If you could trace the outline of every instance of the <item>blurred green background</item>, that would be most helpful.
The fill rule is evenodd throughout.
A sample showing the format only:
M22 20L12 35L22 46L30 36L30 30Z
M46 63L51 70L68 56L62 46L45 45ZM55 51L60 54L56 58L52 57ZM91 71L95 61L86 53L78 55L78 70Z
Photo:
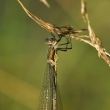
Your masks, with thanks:
M45 30L28 17L19 4L16 0L1 0L0 3L0 110L36 110L38 105L38 101L41 87L42 87L43 77L46 65L47 46L44 41L46 37L51 37L50 33ZM82 42L72 39L73 49L66 52L58 52L59 57L58 66L58 83L59 83L62 100L64 110L110 110L110 68L106 62L102 59L98 57L96 50L90 46ZM48 22L57 26L70 25L76 29L87 28L86 24L83 21L80 14L80 0L48 0L49 5L50 3L51 8L47 8L43 3L38 0L22 0L22 2L27 9L35 15L47 22ZM96 34L101 40L104 47L110 53L110 0L87 0L87 7L92 26Z

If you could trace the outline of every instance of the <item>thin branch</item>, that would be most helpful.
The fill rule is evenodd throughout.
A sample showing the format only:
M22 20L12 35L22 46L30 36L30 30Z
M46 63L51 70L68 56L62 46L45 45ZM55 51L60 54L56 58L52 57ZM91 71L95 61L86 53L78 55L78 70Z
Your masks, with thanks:
M59 29L55 28L54 27L52 24L45 22L39 18L35 16L25 8L23 4L22 4L20 0L16 0L19 2L23 9L30 18L32 19L43 28L50 32L54 33L54 30L58 33L60 34L61 33Z
M20 0L16 0L19 2L23 9L30 18L32 19L43 28L48 31L52 33L56 33L58 35L62 35L63 38L66 34L67 35L73 34L81 32L86 31L85 29L77 30L75 30L70 26L56 27L53 25L47 22L45 22L41 19L37 17L27 10L21 2Z
M101 40L96 36L94 31L91 25L90 26L90 21L88 15L86 7L86 3L85 0L81 0L81 10L82 18L85 19L83 20L87 22L89 34L90 40L94 48L96 48L96 49L98 52L98 56L103 58L109 65L110 67L110 54L106 52L105 47L104 49L101 43Z
M80 41L82 41L90 45L95 48L98 52L98 56L104 59L108 64L110 67L110 55L107 51L106 53L105 47L104 49L99 38L96 36L94 31L90 23L90 22L87 11L86 6L86 2L85 0L81 0L81 13L82 17L87 24L88 28L89 35L78 35L78 33L82 32L87 31L86 29L74 30L75 29L70 26L55 27L55 26L49 23L45 22L31 13L31 12L28 11L20 1L21 0L17 0L20 4L29 17L31 18L38 24L43 28L48 31L52 33L56 33L56 34L61 36L63 37L70 36L70 37Z
M50 8L50 7L49 3L45 0L40 0L41 2L49 8Z

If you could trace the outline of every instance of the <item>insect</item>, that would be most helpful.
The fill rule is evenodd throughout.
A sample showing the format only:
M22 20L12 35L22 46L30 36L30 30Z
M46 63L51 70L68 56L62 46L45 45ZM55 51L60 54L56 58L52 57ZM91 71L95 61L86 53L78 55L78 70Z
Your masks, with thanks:
M56 40L55 36L51 37L53 38L49 38L45 39L45 43L48 45L47 60L47 64L44 76L42 89L41 92L39 101L38 110L63 110L62 104L60 96L60 93L57 81L57 58L58 60L57 52L60 51L67 51L68 49L72 49L72 47L71 40L67 38L66 41L66 43L62 44L57 44L60 40L61 39ZM68 44L71 44L69 48L68 45ZM62 48L61 47L61 46L66 46Z

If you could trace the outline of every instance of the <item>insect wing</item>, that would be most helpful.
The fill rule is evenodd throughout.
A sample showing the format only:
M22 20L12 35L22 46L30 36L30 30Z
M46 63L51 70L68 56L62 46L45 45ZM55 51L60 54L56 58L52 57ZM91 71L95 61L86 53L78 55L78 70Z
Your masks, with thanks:
M44 75L43 84L40 96L38 108L37 110L53 110L53 90L54 88L53 89L54 81L54 75L53 77L54 73L53 74L54 70L53 66L50 65L52 64L47 64L46 69ZM56 110L63 110L60 96L60 92L58 86L56 88L56 95L57 93L56 100L56 108L55 106Z

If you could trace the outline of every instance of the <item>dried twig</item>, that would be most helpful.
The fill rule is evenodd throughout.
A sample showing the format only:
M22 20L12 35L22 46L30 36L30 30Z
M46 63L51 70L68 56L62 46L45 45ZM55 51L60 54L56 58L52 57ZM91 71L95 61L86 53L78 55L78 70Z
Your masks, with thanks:
M86 31L86 29L76 30L75 30L70 26L56 27L53 25L49 23L45 22L44 21L37 17L27 10L21 2L20 0L17 0L20 4L29 17L32 19L43 28L52 33L55 33L62 36L63 37L65 37L67 35L79 33L85 31Z
M87 11L86 7L86 3L85 0L81 0L81 13L83 18L85 22L87 22L88 27L89 35L78 35L78 33L83 32L88 30L85 29L75 30L70 26L56 27L53 25L49 23L45 22L32 14L32 13L27 10L20 1L21 0L18 0L18 1L24 10L30 18L31 18L43 28L52 33L56 33L58 35L62 37L70 36L70 37L80 41L82 41L90 45L95 48L96 48L96 49L98 52L98 56L104 59L109 65L110 67L110 54L106 52L105 48L102 47L100 39L96 36L93 29L90 24L90 22ZM85 39L83 38L87 38ZM87 39L88 38L88 41Z
M49 3L45 0L40 0L41 2L49 8L50 8L50 7Z
M90 24L90 22L87 11L86 7L86 3L85 0L81 0L81 13L84 20L85 21L87 22L89 34L88 36L90 41L88 42L91 42L87 44L89 44L95 48L96 48L96 49L98 52L98 56L103 58L109 65L110 67L110 54L106 52L105 48L103 48L103 47L100 40L95 34L93 29Z

